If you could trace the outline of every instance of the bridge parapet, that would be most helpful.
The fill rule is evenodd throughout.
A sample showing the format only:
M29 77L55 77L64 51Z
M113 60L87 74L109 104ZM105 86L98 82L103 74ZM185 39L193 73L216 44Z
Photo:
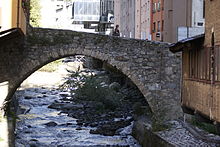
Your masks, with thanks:
M10 56L17 60L10 60L10 58L0 64L0 79L1 82L8 81L9 85L9 91L8 98L10 98L21 83L34 72L46 64L58 59L69 56L79 54L96 58L113 66L130 78L132 82L136 85L145 97L154 114L160 114L168 119L178 118L181 114L180 101L180 67L181 59L180 55L173 54L169 51L167 43L163 43L116 37L110 36L64 30L33 28L28 35L22 49L17 51L16 48L16 44L14 44L13 50L10 54ZM0 59L9 54L1 51L3 50L0 46ZM4 66L7 62L9 66ZM6 73L3 76L1 73ZM7 72L12 71L14 72Z

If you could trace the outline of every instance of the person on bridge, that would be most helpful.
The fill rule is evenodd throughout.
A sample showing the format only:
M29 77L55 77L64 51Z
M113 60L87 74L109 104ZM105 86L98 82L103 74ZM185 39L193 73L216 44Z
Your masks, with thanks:
M113 32L113 36L120 36L119 27L119 25L116 25L116 27Z

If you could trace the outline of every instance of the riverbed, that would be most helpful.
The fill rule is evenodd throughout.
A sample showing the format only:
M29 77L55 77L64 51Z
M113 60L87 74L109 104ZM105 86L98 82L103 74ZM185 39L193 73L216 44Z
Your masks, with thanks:
M86 127L77 125L77 119L70 117L58 110L47 108L55 101L59 102L62 97L62 91L58 87L59 84L62 83L63 78L66 74L63 66L58 72L49 73L41 72L37 72L30 77L24 82L19 90L15 94L18 104L17 118L15 132L15 146L18 147L35 147L33 146L40 147L54 147L104 147L140 147L137 141L131 136L132 128L132 124L124 128L119 129L117 135L111 136L107 136L96 134L91 134L89 133L92 128L88 126Z

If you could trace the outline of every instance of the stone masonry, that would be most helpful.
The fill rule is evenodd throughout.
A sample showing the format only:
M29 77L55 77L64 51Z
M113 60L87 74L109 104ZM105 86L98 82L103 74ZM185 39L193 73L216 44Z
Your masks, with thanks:
M132 82L136 85L145 97L152 111L159 117L165 117L168 119L173 119L181 116L180 97L180 72L181 56L177 54L172 54L169 50L167 43L153 42L142 40L124 38L102 35L64 30L36 28L31 28L29 31L28 36L25 37L24 44L18 39L0 46L0 83L7 81L9 86L7 99L10 99L15 91L24 80L34 72L46 64L61 58L78 54L93 57L109 64L120 70L123 74L130 78Z

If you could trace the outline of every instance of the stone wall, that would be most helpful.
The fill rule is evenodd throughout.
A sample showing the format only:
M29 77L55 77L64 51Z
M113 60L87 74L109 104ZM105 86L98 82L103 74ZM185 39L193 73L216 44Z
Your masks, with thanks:
M131 80L139 89L145 97L153 112L160 117L164 116L168 119L172 119L181 116L180 99L180 75L181 59L180 55L172 54L168 48L168 44L164 43L154 42L109 36L87 33L64 30L47 29L37 28L32 28L29 32L23 47L17 47L16 43L6 48L0 48L0 57L1 61L0 68L0 82L7 81L9 82L9 90L8 99L12 96L15 91L24 80L34 72L46 64L61 58L78 54L89 56L105 62L113 66L119 70Z

